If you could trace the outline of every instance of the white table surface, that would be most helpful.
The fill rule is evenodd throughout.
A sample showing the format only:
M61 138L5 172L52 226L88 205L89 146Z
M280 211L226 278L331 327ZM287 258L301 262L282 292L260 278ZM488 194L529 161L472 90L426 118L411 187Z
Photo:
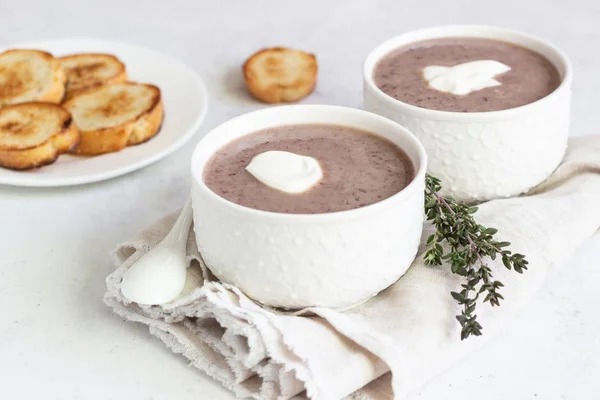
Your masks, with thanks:
M211 97L208 119L190 143L166 159L143 170L103 183L63 189L29 189L0 186L0 399L83 399L98 400L201 399L228 400L231 395L164 347L141 326L123 322L102 303L105 277L112 269L108 251L157 218L183 205L190 182L188 163L194 145L208 130L232 116L264 106L250 99L241 85L240 65L249 54L266 45L294 46L316 53L321 67L317 91L304 102L361 107L361 62L371 48L388 37L412 29L439 24L462 23L494 24L527 31L552 41L565 50L573 61L575 72L572 135L599 133L600 53L600 3L596 0L534 0L470 1L466 0L308 1L160 1L7 0L0 3L0 39L4 45L19 41L80 36L128 41L149 46L181 58L206 79ZM600 395L600 339L599 330L600 278L600 235L596 235L556 274L550 278L538 296L506 332L483 349L426 385L412 400L597 399Z

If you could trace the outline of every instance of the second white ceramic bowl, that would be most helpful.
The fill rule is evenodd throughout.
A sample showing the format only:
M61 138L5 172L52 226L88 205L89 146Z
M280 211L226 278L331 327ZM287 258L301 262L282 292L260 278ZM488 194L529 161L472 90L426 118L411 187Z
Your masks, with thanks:
M314 105L272 107L243 115L222 124L206 135L199 143L192 157L192 194L196 239L203 259L212 272L221 280L235 285L256 301L269 305L293 309L311 306L346 308L370 298L397 280L408 269L416 254L422 229L426 156L423 147L410 132L393 121L365 111L342 107ZM224 145L242 136L262 129L289 124L333 124L349 126L373 132L392 141L405 151L414 165L416 177L405 189L387 199L365 207L334 213L301 215L266 212L235 204L215 194L203 182L204 167L213 154Z
M569 127L572 67L566 56L557 48L541 40L522 33L506 29L483 26L443 26L410 32L393 38L381 44L370 53L364 62L364 109L397 121L416 135L425 147L429 158L429 172L441 179L447 193L465 201L481 201L523 193L548 177L562 160L566 147ZM417 107L397 100L387 95L376 86L373 80L373 70L378 61L392 50L419 41L448 37L474 37L500 40L516 44L540 53L556 66L562 78L562 84L551 94L533 103L511 109L490 112L464 113L441 111Z

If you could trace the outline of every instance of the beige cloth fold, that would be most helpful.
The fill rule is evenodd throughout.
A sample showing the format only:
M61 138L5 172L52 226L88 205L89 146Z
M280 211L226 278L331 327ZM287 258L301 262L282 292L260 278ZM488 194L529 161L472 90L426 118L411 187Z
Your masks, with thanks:
M512 250L528 255L529 270L520 275L503 267L499 261L493 263L495 277L505 284L502 293L505 299L500 308L479 305L478 315L484 328L483 336L460 341L458 324L454 316L460 311L449 293L460 288L461 278L450 274L448 267L426 267L422 261L423 247L406 275L375 298L360 307L344 313L322 308L307 310L319 316L300 316L281 313L258 306L235 287L216 281L201 261L192 234L188 239L188 254L191 263L184 292L176 301L166 305L149 307L128 303L120 292L120 283L125 270L146 251L160 241L174 223L174 215L158 221L134 240L121 245L115 253L116 270L107 279L106 303L125 319L143 323L174 352L181 354L197 367L230 389L240 398L271 399L333 399L380 400L401 398L493 337L529 301L550 271L564 261L580 245L594 234L600 226L600 136L571 139L565 160L550 178L526 196L492 201L481 205L476 217L481 224L499 228L498 239L512 242ZM427 237L432 228L426 225L423 237Z

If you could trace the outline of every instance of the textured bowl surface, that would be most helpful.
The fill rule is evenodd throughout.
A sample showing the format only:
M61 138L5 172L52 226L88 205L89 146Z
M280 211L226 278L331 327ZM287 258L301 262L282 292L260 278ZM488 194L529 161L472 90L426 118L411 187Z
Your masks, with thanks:
M568 137L571 89L571 67L568 59L560 50L538 39L525 34L505 29L480 26L446 26L415 31L390 39L379 46L365 59L363 80L365 109L396 121L415 134L426 149L429 159L428 171L441 179L448 193L467 201L481 201L523 193L548 177L563 158ZM558 69L563 80L559 88L546 97L528 105L506 110L476 113L461 113L424 109L397 100L383 93L373 82L373 70L378 60L395 48L418 41L443 37L479 37L506 41L520 45L538 52L550 60Z
M332 106L305 105L276 107L243 115L227 122L214 129L199 143L192 158L193 187L192 192L196 238L205 263L219 279L237 286L253 299L265 304L292 309L313 306L344 308L368 299L391 284L403 275L415 257L422 231L424 178L426 167L426 156L423 148L410 132L388 119L361 110ZM416 177L404 190L385 200L362 208L334 213L306 215L283 214L255 210L232 203L218 196L202 182L203 167L213 153L225 144L243 135L272 126L298 123L322 123L347 125L374 132L391 140L406 151L415 167Z

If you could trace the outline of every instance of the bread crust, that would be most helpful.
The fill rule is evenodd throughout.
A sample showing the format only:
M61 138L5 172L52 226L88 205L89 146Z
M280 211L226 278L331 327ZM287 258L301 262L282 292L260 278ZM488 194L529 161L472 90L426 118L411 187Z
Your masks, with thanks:
M316 85L318 66L315 55L304 51L280 47L274 47L261 50L252 55L243 65L243 72L246 85L251 95L259 100L269 104L285 102L295 102L312 93Z
M128 77L125 64L119 60L116 56L104 53L78 53L57 58L62 63L81 60L82 65L82 69L78 72L64 68L67 80L66 93L63 102L65 102L77 95L106 84L123 83L127 81ZM93 58L101 58L105 60L98 60L97 63L107 62L107 60L117 66L116 74L108 78L101 78L93 79L94 70L85 62ZM76 79L82 75L92 81L87 83L77 83ZM75 81L75 86L72 82Z
M81 140L79 145L73 153L81 155L97 155L106 153L119 151L127 146L142 143L149 140L159 132L163 117L163 107L160 89L153 85L128 82L120 85L142 85L151 88L153 92L153 97L148 107L137 114L132 118L119 125L89 130L81 130ZM63 105L68 110L71 105L76 101L79 96L84 95L88 96L105 88L105 86L101 86L87 91L72 98Z
M81 155L96 155L113 152L117 152L126 147L129 136L133 128L133 122L129 122L118 126L86 131L81 131L81 139L79 145L74 149L74 154Z
M164 107L160 95L154 106L147 112L140 117L136 122L129 137L127 145L135 145L143 143L154 137L159 131L162 123L164 112Z
M0 58L5 55L16 52L23 53L31 53L39 56L48 62L52 71L52 80L48 89L35 98L28 100L30 101L47 102L55 104L59 104L65 95L66 77L60 62L50 53L38 50L10 49L0 54ZM9 83L10 88L5 92L0 89L0 106L21 103L21 101L15 99L23 93L13 93L15 87L23 86L23 82L13 81Z
M36 146L24 148L5 148L0 149L0 166L6 168L17 170L24 170L36 168L55 162L59 155L65 153L72 151L77 145L80 139L80 134L69 113L62 109L59 110L67 115L56 132L44 142ZM13 106L57 107L46 103L37 103L23 103Z

